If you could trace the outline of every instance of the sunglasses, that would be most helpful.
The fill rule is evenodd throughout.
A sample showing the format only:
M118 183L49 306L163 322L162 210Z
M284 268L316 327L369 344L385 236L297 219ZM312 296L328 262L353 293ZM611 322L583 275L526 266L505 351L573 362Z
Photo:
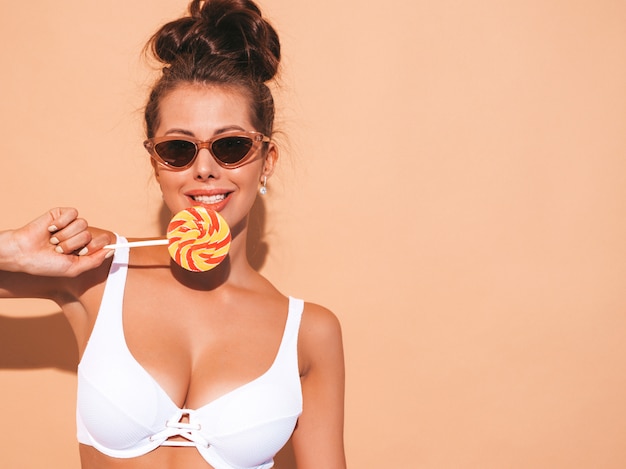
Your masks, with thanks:
M270 138L258 132L252 131L237 131L220 134L211 139L204 141L190 137L171 136L150 138L144 142L144 146L154 160L172 170L179 171L189 168L194 162L200 149L207 148L219 165L228 169L236 168L246 163L262 143L270 142Z

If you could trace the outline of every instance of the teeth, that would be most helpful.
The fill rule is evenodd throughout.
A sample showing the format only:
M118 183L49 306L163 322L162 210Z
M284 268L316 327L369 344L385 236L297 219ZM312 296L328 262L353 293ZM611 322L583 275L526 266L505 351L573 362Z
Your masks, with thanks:
M214 204L220 202L225 199L226 195L224 194L217 194L219 195L207 196L205 195L193 196L194 201L205 204Z

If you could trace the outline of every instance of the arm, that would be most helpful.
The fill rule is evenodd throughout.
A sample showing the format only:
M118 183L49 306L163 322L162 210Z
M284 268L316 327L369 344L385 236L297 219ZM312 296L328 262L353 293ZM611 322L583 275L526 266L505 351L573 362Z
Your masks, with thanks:
M307 304L300 331L299 346L303 360L302 388L303 392L303 411L293 435L293 444L298 469L345 469L346 465L343 442L345 373L341 329L337 318L329 311L317 305Z
M48 297L47 292L53 287L58 287L61 278L71 278L101 265L110 251L100 249L109 242L109 234L101 232L94 236L88 229L87 223L78 217L76 209L58 208L50 211L19 229L0 232L0 297Z

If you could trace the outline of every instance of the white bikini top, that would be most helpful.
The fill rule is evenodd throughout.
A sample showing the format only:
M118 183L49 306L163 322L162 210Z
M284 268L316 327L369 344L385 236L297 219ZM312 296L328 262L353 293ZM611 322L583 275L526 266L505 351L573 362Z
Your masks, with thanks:
M91 446L110 457L129 458L143 455L160 446L195 446L205 460L216 469L266 469L273 466L273 458L289 439L302 411L302 395L297 356L297 339L304 301L290 298L288 315L281 343L273 364L264 374L197 409L180 409L155 380L134 358L127 346L124 335L122 319L123 294L128 267L129 249L116 249L97 319L78 368L77 433L79 443ZM172 436L180 436L185 439L167 440Z

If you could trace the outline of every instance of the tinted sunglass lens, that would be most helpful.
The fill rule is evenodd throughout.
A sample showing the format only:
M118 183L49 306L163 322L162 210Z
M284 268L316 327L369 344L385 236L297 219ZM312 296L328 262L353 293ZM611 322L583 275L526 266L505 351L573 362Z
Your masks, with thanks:
M222 162L226 164L234 164L242 160L250 151L253 145L253 142L251 138L242 136L235 136L231 137L226 137L216 140L212 145L212 153Z
M170 140L168 141L162 142L155 145L155 151L164 162L169 165L175 167L184 167L192 161L196 153L196 145L192 142L181 140Z

